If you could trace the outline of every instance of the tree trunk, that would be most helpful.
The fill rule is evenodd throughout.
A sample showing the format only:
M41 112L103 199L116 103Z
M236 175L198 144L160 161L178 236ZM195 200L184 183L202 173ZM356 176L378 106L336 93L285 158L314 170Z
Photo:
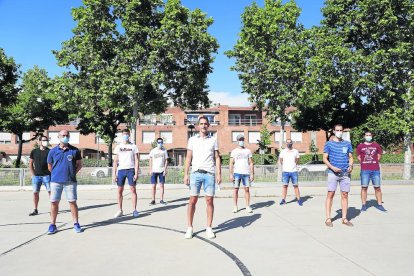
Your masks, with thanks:
M404 137L404 160L403 179L405 180L409 180L411 175L411 161L412 157L411 144L412 143L411 136L408 132Z
M279 156L282 149L283 141L285 129L285 123L282 119L281 124L280 133L279 150ZM282 166L278 157L278 168L277 179L280 183L282 180Z
M15 165L15 168L20 168L21 157L22 153L22 146L23 142L22 135L24 134L20 133L18 135L19 140L18 147L18 152Z
M329 141L329 131L325 131L326 141Z
M111 137L111 139L109 143L108 144L108 166L111 167L113 166L112 149L112 145L114 141L114 138Z

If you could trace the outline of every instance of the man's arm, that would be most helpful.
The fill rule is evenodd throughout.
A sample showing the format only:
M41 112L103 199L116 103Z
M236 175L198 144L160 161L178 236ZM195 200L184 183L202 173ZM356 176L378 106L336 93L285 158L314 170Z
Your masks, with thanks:
M150 155L149 160L149 171L151 175L152 173L152 161L153 159Z
M80 160L76 160L76 174L80 171L83 166L82 161L82 159L78 159Z
M117 182L117 173L118 159L118 155L116 154L113 160L113 181L116 182Z
M135 171L134 178L135 181L138 180L139 176L139 153L135 153L134 157L135 161L134 167Z
M354 161L352 152L349 152L348 155L349 159L349 163L348 172L352 172L353 168L353 165Z
M335 172L339 172L342 170L334 166L330 163L328 157L329 159L329 154L325 152L323 154L323 161L327 166L329 168L333 171Z
M168 160L168 155L165 159L164 168L164 176L168 175L167 174Z
M35 174L33 165L33 161L34 161L31 157L29 160L29 168L32 175L33 177Z
M187 149L186 159L185 163L184 176L184 183L185 185L189 185L189 175L188 175L191 162L192 158L192 150Z
M233 182L234 178L233 172L234 168L234 158L232 157L230 157L229 164L229 173L230 181Z
M250 181L252 182L254 179L254 165L253 158L251 157L249 157L250 173Z
M219 186L221 183L221 159L219 153L219 151L217 150L215 150L216 167L216 181Z

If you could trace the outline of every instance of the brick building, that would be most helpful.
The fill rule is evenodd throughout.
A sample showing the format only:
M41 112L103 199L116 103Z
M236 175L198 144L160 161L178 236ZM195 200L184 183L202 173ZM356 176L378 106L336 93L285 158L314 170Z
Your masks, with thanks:
M254 152L258 150L257 140L260 139L260 130L263 124L267 124L267 128L271 133L271 143L270 147L272 154L279 147L280 123L276 122L268 122L265 117L265 113L255 110L250 107L233 107L226 105L220 105L202 110L183 110L177 107L169 107L165 113L157 115L146 115L137 122L137 143L142 159L147 159L154 140L159 137L163 137L165 147L177 165L183 164L188 138L197 132L197 121L200 114L208 117L211 125L209 129L212 135L216 136L219 143L220 153L228 155L236 145L236 136L241 133L245 135L246 147ZM49 137L52 146L58 144L57 134L62 129L68 129L71 133L70 143L79 148L84 158L96 158L98 149L103 157L108 151L107 145L94 134L85 136L80 134L76 128L78 121L73 121L68 124L51 127L44 133ZM326 139L324 131L302 133L294 130L288 123L285 127L285 138L290 137L300 153L309 153L309 149L312 139L316 145L321 153ZM18 143L16 135L0 132L0 160L9 161L17 156ZM22 160L26 161L36 141L32 141L23 145ZM33 134L25 133L22 139L27 139ZM120 130L126 127L121 125ZM117 137L116 142L120 142Z

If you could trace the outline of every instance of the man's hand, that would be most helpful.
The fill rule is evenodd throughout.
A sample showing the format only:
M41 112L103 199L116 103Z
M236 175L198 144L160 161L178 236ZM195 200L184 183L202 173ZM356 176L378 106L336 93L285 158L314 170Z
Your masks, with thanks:
M234 180L234 175L232 174L230 174L230 182L233 182Z
M166 176L167 175L167 171L165 170L164 169L163 176Z
M216 181L217 185L220 185L221 183L221 175L217 175L216 177Z
M136 181L138 180L138 173L134 174L133 180Z
M184 178L184 184L188 186L190 185L190 183L188 175L185 175Z
M342 170L341 169L334 166L333 167L332 165L331 170L337 173L341 172Z
M353 169L353 165L350 165L348 168L347 172L350 173L351 173Z
M114 175L113 180L114 183L116 183L118 178L117 175Z
M254 180L254 175L252 173L250 176L250 182L253 182Z

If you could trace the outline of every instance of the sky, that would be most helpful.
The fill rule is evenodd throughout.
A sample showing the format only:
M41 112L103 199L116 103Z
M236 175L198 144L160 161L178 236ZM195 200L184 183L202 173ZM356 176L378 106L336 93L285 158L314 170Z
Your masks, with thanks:
M71 16L71 9L81 5L82 0L0 0L0 47L5 50L7 56L12 56L19 65L20 63L23 72L36 65L47 70L51 77L58 75L65 70L58 66L51 50L60 50L62 42L72 37L72 30L76 25ZM241 25L241 15L246 7L255 2L262 7L265 0L182 0L182 4L192 10L198 8L214 19L214 23L209 30L210 34L216 37L220 46L213 65L214 71L209 75L208 82L210 93L210 99L213 103L228 104L235 106L248 106L247 94L242 92L241 85L236 72L229 70L235 61L224 56L225 51L232 49L237 40ZM325 0L295 0L302 11L299 21L307 28L318 25L322 17L321 9Z

